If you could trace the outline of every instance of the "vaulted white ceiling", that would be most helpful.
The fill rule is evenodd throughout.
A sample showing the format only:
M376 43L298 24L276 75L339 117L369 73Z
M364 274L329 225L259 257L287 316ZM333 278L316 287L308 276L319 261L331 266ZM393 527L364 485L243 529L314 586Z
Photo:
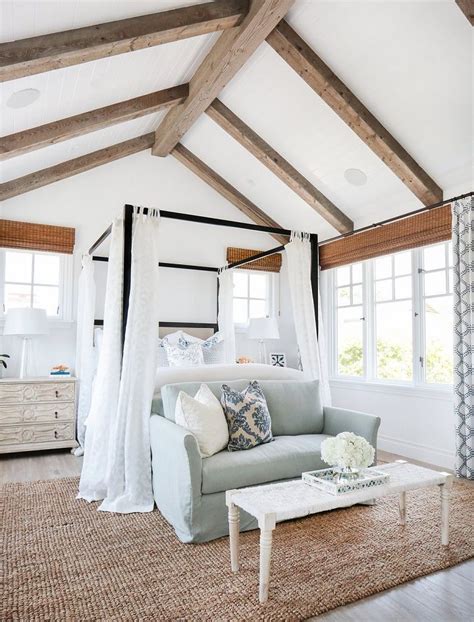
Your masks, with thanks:
M297 0L286 19L443 189L447 193L472 189L472 28L453 1L398 1L394 2ZM352 131L268 45L264 43L222 92L220 99L265 140L273 146L359 226L412 210L421 205L408 189ZM5 135L188 81L219 35L206 35L7 82L1 85L1 134ZM284 227L317 231L323 238L337 234L335 229L204 114L182 140L186 146ZM0 40L7 41L194 4L190 0L105 1L95 0L45 1L5 0L1 1ZM6 181L156 129L165 113L156 113L1 162L1 181ZM28 108L13 110L5 104L11 94L27 87L40 90L40 98ZM367 185L354 187L343 178L345 169L358 168L367 174Z

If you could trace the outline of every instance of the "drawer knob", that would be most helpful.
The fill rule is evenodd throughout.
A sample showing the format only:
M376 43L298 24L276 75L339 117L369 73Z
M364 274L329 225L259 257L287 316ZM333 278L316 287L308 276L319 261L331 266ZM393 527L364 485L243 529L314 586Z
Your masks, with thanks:
M56 420L58 417L58 411L55 411L54 413Z
M54 434L55 438L57 439L59 435L58 436L58 431L56 430L55 429Z
M57 390L55 390L55 394L56 398L59 398L59 391Z

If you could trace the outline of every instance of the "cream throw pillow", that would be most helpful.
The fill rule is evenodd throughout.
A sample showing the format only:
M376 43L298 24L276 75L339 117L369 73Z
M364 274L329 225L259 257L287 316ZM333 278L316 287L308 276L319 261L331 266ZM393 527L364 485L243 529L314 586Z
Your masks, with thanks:
M229 438L227 422L221 404L206 384L202 384L193 398L181 390L178 395L175 412L175 423L190 431L197 439L200 452L202 457L209 457L227 447Z

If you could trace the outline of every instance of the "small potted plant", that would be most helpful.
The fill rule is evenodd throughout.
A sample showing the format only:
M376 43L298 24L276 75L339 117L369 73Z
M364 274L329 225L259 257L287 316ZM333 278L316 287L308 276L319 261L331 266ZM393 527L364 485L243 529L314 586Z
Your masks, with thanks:
M7 362L3 359L8 359L11 357L7 354L0 354L0 378L2 377L3 373L3 369L7 369Z

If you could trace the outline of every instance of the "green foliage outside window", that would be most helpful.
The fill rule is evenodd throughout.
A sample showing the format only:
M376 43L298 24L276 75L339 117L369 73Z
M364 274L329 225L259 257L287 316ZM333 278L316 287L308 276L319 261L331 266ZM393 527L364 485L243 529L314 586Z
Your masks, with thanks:
M412 360L409 348L399 344L382 340L377 340L377 375L378 379L401 380L411 381L412 377ZM431 342L428 347L426 363L426 374L428 383L435 383L448 384L452 382L452 359L446 351L441 342ZM348 344L339 355L339 375L359 377L363 376L363 351L362 344L358 342L353 342Z

